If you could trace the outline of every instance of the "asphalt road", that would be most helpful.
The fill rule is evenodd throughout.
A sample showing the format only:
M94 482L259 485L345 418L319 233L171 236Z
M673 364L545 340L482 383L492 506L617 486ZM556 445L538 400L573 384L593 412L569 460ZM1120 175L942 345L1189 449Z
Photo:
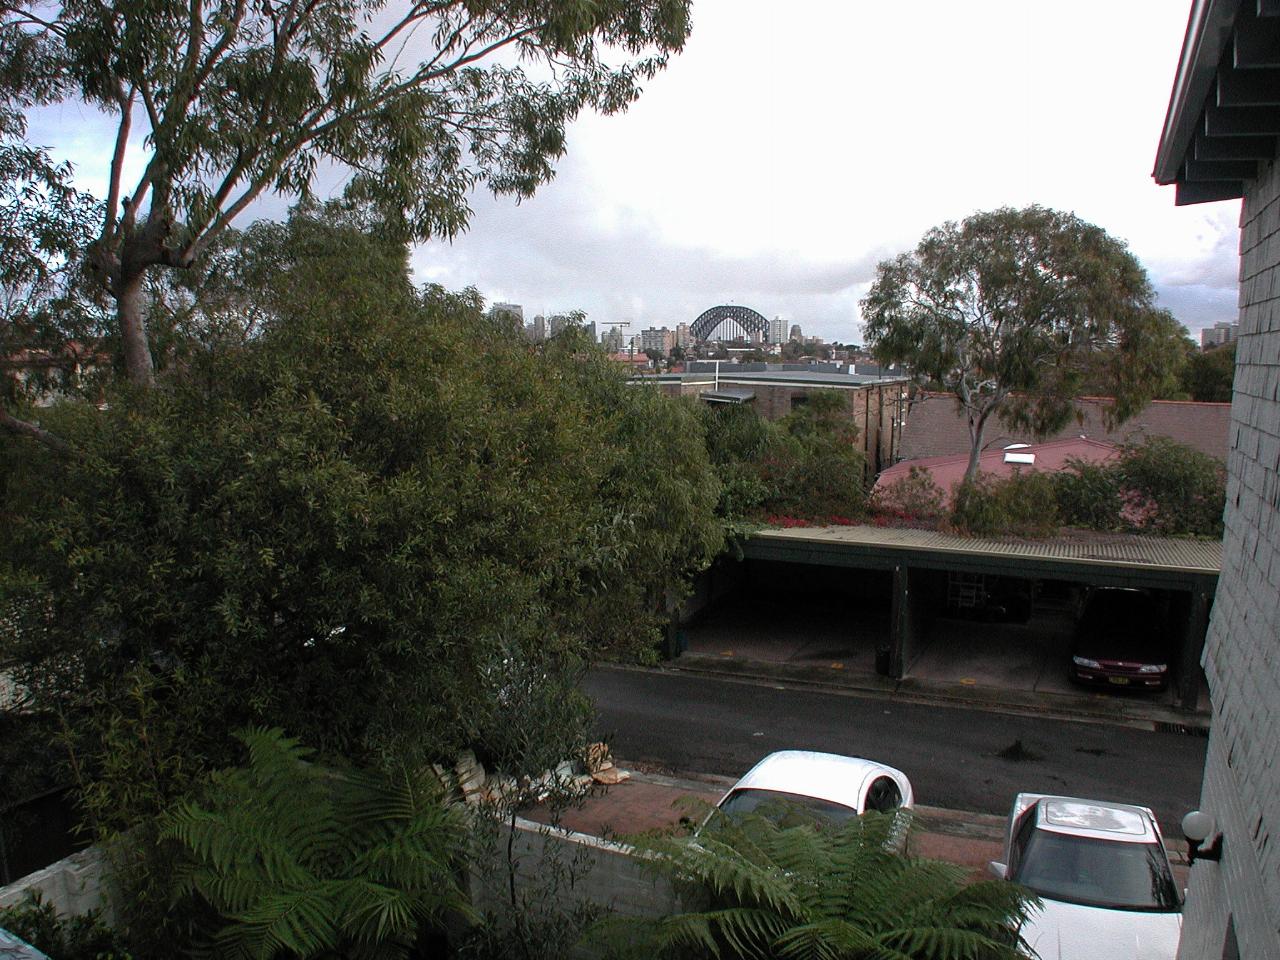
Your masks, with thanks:
M1099 724L1000 714L959 707L931 705L662 672L600 668L591 672L583 685L598 707L597 733L610 741L614 755L626 761L654 764L674 772L739 776L764 755L778 749L812 749L876 759L903 770L912 782L919 804L1006 815L1016 792L1028 791L1141 804L1153 808L1167 834L1175 836L1181 816L1197 806L1207 741L1200 737Z

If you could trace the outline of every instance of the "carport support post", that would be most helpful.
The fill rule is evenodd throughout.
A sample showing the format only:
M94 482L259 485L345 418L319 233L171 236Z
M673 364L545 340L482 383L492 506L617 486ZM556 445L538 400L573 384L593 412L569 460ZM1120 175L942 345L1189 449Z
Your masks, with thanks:
M909 662L908 645L911 633L909 585L909 570L904 564L896 564L893 569L893 591L890 621L890 676L899 680L903 679Z
M1198 705L1201 671L1201 662L1208 625L1210 595L1202 585L1190 590L1186 632L1181 645L1177 674L1176 704L1179 709L1193 712Z

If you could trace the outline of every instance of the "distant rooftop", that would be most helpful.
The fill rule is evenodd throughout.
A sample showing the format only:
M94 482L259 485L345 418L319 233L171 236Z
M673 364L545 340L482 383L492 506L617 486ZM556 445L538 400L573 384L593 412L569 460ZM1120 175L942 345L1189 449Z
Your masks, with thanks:
M1227 455L1230 425L1230 404L1170 401L1154 401L1133 417L1111 430L1106 429L1103 413L1112 400L1105 398L1081 398L1076 402L1079 419L1072 419L1067 426L1043 439L1049 441L1083 438L1117 444L1152 436L1164 436L1224 461ZM900 458L908 460L964 454L971 448L967 426L953 395L945 393L926 393L910 404L902 434ZM986 428L986 449L1002 448L1016 442L1034 443L1037 439L1025 431L1011 430L994 417Z

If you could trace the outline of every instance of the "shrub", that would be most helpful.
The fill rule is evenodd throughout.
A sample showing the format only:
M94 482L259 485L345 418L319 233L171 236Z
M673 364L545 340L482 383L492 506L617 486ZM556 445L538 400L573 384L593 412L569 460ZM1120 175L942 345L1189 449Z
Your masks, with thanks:
M936 522L946 514L946 499L944 491L934 480L929 471L920 467L911 467L907 475L875 491L871 499L871 510L878 515L908 522Z
M102 921L98 911L91 911L81 916L62 915L50 904L42 900L39 893L28 892L25 900L13 906L0 908L0 927L22 939L55 960L130 960L131 955L118 938Z
M1051 476L1035 472L1027 473L1016 472L1010 478L1002 480L987 474L981 474L972 482L958 484L952 492L951 526L958 532L976 536L1008 536L1041 537L1051 535L1059 527L1054 482Z
M1150 437L1142 442L1125 445L1116 468L1119 486L1124 492L1130 526L1165 535L1182 534L1220 537L1223 530L1222 515L1225 504L1225 466L1214 458L1165 437Z
M1068 461L1067 469L1053 476L1058 510L1063 522L1068 525L1100 530L1111 530L1121 525L1122 500L1118 475L1114 465L1095 463L1072 459Z
M1101 465L1070 461L1068 469L1054 477L1057 506L1065 523L1097 530L1124 530L1165 535L1221 536L1225 489L1225 473L1222 462L1165 437L1155 437L1123 446L1119 458Z

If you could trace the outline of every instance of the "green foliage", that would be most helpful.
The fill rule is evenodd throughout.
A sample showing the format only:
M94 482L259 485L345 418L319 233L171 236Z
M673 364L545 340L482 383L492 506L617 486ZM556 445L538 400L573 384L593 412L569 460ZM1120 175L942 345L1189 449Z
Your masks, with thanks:
M346 168L344 201L374 214L385 230L402 240L455 235L469 220L468 196L478 187L524 199L550 178L566 146L566 127L581 111L622 112L683 45L690 31L689 0L558 0L540 3L474 0L394 6L379 0L329 0L284 6L216 0L195 5L169 0L117 5L55 1L0 9L0 133L21 138L21 114L37 106L78 100L116 120L117 127L107 186L89 244L78 239L68 259L85 270L117 308L114 326L130 380L141 387L153 383L153 364L142 304L145 279L167 269L187 270L201 262L232 222L264 192L309 201L318 171L333 164ZM124 181L126 147L143 145L142 172L134 182ZM44 183L55 194L65 171Z
M1128 501L1126 508L1131 526L1162 535L1187 534L1198 536L1221 537L1223 529L1222 515L1225 505L1225 469L1220 461L1164 437L1155 436L1124 447L1116 467L1118 483Z
M308 760L312 752L275 730L257 729L238 734L250 753L247 766L215 773L199 801L183 803L165 818L161 839L180 843L187 861L180 869L175 902L191 897L215 916L207 944L217 956L255 958L343 956L406 957L425 930L439 924L448 911L468 911L465 895L458 885L456 867L464 847L464 824L459 814L444 803L439 780L404 767L392 778L321 767Z
M919 467L911 467L907 475L873 491L872 511L878 516L898 521L934 523L946 514L946 495L927 469Z
M192 353L183 374L161 391L119 390L105 411L68 404L48 414L84 454L60 463L38 448L0 459L8 522L0 526L0 552L13 562L3 588L39 599L26 623L0 650L44 706L67 716L86 789L110 831L141 821L189 787L188 772L231 763L227 731L249 725L284 726L328 755L369 758L372 762L450 760L465 746L502 760L513 774L535 772L548 750L567 756L580 743L586 710L574 684L589 659L647 652L689 576L719 552L723 534L712 513L718 492L693 411L652 391L632 388L596 351L583 351L569 338L532 348L484 318L476 295L414 290L405 275L403 249L339 224L299 218L262 229L272 266L253 301L262 304L263 328L239 347ZM545 691L547 709L521 716L535 685ZM145 681L153 704L130 693ZM521 743L538 745L539 756L521 756Z
M862 306L868 344L881 363L905 362L922 382L937 383L955 395L968 420L973 452L967 479L974 479L985 429L992 417L1042 436L1066 424L1074 413L1073 400L1087 384L1116 398L1107 413L1119 422L1134 414L1159 392L1181 359L1182 330L1166 312L1154 309L1152 289L1143 268L1121 242L1072 215L1034 206L977 213L958 224L949 222L928 232L914 251L878 264L876 280Z
M719 404L697 404L710 459L720 477L720 499L717 511L733 531L778 515L824 519L834 516L850 518L860 516L865 508L865 458L855 444L858 433L843 396L836 391L812 391L807 402L777 422L766 421L749 405Z
M0 94L0 409L17 410L51 392L69 392L84 386L76 370L76 356L89 352L87 344L102 334L101 313L81 295L79 254L92 237L101 213L95 201L73 188L70 164L56 164L45 151L23 143L25 124L20 114L6 105ZM9 376L8 363L26 359L21 376ZM0 40L0 57L5 48Z
M29 891L24 900L12 906L0 908L0 927L15 935L40 950L53 960L131 960L131 955L119 938L103 923L99 911L94 911L78 916L62 916L38 894Z
M797 813L781 825L763 817L717 818L694 837L641 838L636 844L656 870L671 879L689 911L655 920L613 921L607 924L616 956L688 958L848 958L852 960L1003 960L1024 957L1017 932L1029 899L1017 885L994 880L966 885L962 867L894 853L892 839L901 826L894 815L869 813L839 825L822 824Z
M1099 530L1115 530L1171 536L1185 535L1217 538L1223 534L1222 516L1225 505L1225 469L1220 461L1170 439L1158 436L1125 445L1117 458L1102 464L1072 463L1054 478L1059 509L1064 523Z
M763 508L772 514L823 519L833 517L854 518L864 513L866 502L866 480L865 457L855 445L858 433L843 393L832 390L809 391L806 402L796 407L780 421L764 457L763 473L770 492Z
M1019 471L1002 480L989 474L979 474L974 481L963 481L953 488L950 525L959 532L974 536L1008 536L1041 537L1052 535L1059 528L1054 480L1051 476L1036 472L1023 473Z
M1192 349L1181 373L1181 385L1192 400L1204 402L1231 402L1235 371L1237 344L1234 342L1202 351Z
M1065 469L1054 475L1055 492L1059 514L1063 524L1100 530L1117 529L1121 524L1122 501L1120 479L1113 463L1095 463L1079 460L1068 460Z

